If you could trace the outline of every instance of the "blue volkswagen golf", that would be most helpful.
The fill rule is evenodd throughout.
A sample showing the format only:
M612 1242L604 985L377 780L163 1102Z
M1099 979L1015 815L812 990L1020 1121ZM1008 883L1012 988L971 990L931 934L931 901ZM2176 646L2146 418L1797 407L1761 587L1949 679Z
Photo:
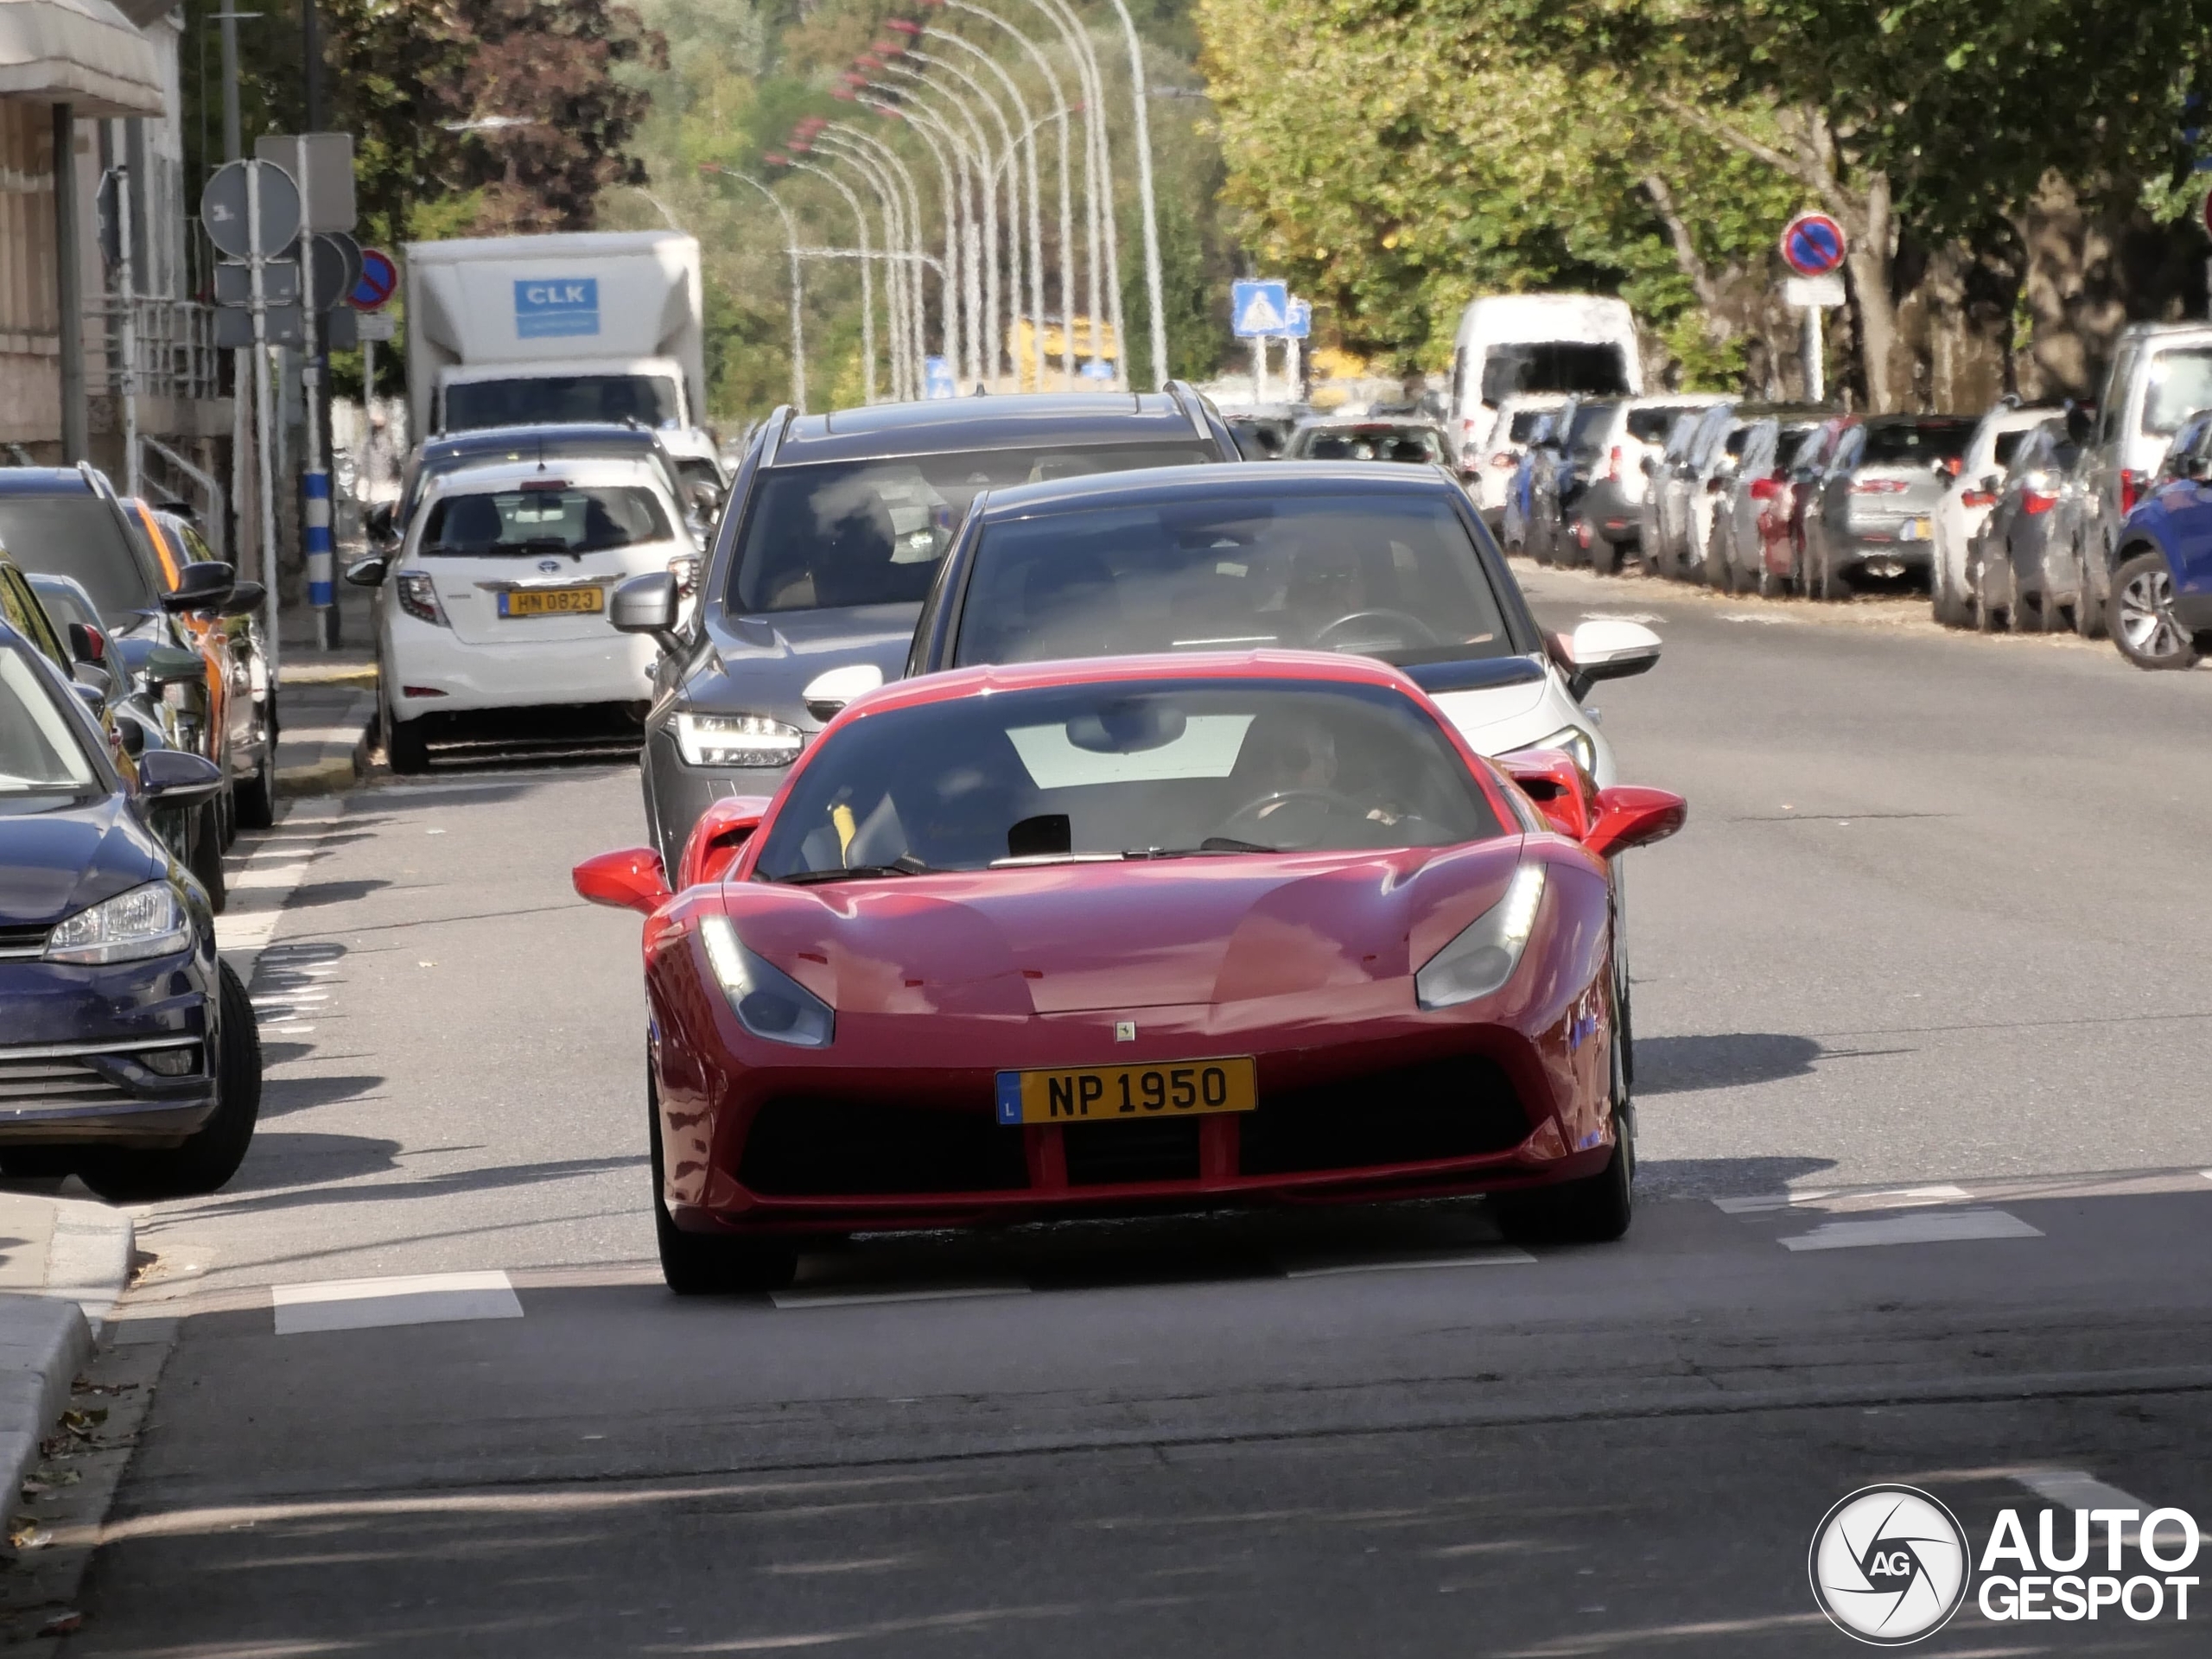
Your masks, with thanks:
M218 956L208 895L149 825L150 812L210 800L222 787L222 773L206 759L177 750L149 749L124 770L77 690L13 629L0 622L0 1172L12 1177L77 1174L100 1196L119 1203L202 1194L221 1188L242 1162L257 1118L262 1065L254 1016L243 984Z

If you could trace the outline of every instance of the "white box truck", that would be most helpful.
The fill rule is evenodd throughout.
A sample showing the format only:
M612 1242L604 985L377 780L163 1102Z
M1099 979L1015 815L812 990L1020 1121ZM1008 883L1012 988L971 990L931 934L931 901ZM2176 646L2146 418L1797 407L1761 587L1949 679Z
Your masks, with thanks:
M694 238L678 232L566 233L406 244L407 357L412 432L417 441L441 433L497 425L633 419L674 435L703 424L705 404L699 245Z
M1471 470L1487 452L1499 407L1507 397L1533 394L1581 394L1602 397L1637 397L1643 391L1637 327L1628 304L1618 298L1573 294L1540 293L1482 296L1466 306L1457 328L1450 390L1451 433L1463 471Z

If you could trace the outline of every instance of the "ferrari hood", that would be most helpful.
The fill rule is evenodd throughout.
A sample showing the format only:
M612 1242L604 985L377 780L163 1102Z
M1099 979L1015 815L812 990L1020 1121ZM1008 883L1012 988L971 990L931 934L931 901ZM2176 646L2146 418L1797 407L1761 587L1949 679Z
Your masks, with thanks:
M746 882L725 888L731 914L744 943L843 1012L1027 1014L1230 1002L1402 976L1500 897L1519 856L1518 836L1447 851L1242 856L1033 868L797 888Z

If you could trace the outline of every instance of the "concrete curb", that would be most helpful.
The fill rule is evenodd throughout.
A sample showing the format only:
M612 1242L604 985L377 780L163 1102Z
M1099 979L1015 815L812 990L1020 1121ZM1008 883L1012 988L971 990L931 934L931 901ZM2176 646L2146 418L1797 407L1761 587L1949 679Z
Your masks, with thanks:
M373 692L336 683L319 683L314 690L296 695L295 702L304 710L306 723L287 727L280 741L276 785L280 797L337 793L351 788L365 770L371 719L376 705Z
M136 1234L130 1215L97 1202L58 1199L22 1193L0 1193L0 1234L6 1241L0 1286L0 1476L10 1503L41 1460L40 1446L68 1407L73 1382L92 1359L94 1340L129 1279Z

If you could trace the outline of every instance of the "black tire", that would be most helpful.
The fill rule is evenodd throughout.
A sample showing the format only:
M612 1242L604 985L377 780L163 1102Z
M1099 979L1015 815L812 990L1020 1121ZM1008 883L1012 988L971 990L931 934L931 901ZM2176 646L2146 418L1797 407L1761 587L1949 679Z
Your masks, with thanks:
M656 1087L649 1064L647 1077L648 1129L652 1203L658 1253L665 1283L672 1293L684 1297L785 1288L797 1274L797 1249L777 1242L688 1233L675 1226L664 1203L664 1168Z
M219 965L219 994L215 1039L218 1104L210 1118L181 1146L168 1148L87 1148L76 1155L77 1174L98 1196L111 1203L124 1204L203 1196L219 1191L235 1174L249 1149L257 1119L262 1089L263 1059L254 1012L245 987L226 963Z
M397 774L418 774L429 770L429 756L426 739L421 721L399 721L393 719L387 707L382 714L385 752L390 770Z
M2122 655L2139 668L2150 671L2177 671L2193 668L2201 660L2191 635L2171 616L2172 582L2164 556L2154 550L2137 553L2123 562L2113 574L2108 620L2113 641Z
M1939 553L1931 567L1930 578L1931 609L1934 621L1947 627L1961 628L1969 625L1971 618L1970 609L1952 590L1944 572L1943 562Z
M2074 609L2072 622L2075 633L2083 639L2093 640L2105 637L2107 626L2106 617L2107 601L2094 592L2089 570L2084 567L2082 592Z
M1630 1115L1617 1109L1614 1118L1617 1137L1613 1155L1598 1175L1554 1185L1495 1194L1490 1201L1502 1233L1509 1241L1522 1243L1598 1243L1616 1241L1628 1231L1633 1215L1634 1151Z
M1603 534L1593 531L1590 551L1591 568L1595 574L1610 576L1618 574L1622 555L1619 546Z
M233 785L234 812L238 827L249 829L268 829L275 823L276 781L275 737L266 722L260 759L252 775Z
M189 850L184 862L207 893L212 910L219 914L226 906L226 886L222 859L222 815L219 800L209 800L193 811L188 841Z

